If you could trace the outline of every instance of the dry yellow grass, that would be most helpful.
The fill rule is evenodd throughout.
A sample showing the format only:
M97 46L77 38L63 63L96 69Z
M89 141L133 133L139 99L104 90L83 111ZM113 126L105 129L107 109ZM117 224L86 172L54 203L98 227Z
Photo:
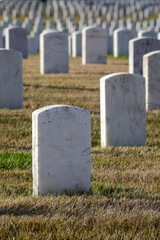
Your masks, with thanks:
M1 148L0 155L0 167L0 239L111 239L160 239L160 111L149 111L147 114L147 147L108 147L104 149L100 149L100 140L99 79L108 74L116 72L128 72L128 60L112 59L108 59L107 65L90 65L82 66L81 62L81 58L70 58L70 70L69 74L61 74L39 75L39 56L29 56L29 59L23 61L24 77L24 109L14 111L4 110L0 110L0 144ZM67 104L85 108L91 112L92 124L92 191L87 195L60 196L32 197L32 177L31 168L29 160L31 157L31 115L34 110L41 107L53 104ZM24 162L26 169L22 166L12 167L14 162L18 161L23 155L16 155L21 151L25 155ZM5 155L6 161L10 160L9 164L5 166ZM4 148L8 150L7 154L3 150Z

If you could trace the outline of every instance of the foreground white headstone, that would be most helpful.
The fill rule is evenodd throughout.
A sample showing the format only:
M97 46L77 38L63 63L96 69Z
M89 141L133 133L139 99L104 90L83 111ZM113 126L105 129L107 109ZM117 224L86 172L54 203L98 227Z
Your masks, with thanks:
M45 30L40 36L40 70L41 74L54 73L68 73L69 69L69 65L68 48L68 35L62 32L60 32L53 30Z
M17 109L23 108L23 86L22 67L22 55L20 52L13 50L0 49L0 108Z
M160 109L160 51L153 51L143 56L143 76L145 77L146 81L146 108L147 110Z
M107 50L107 43L106 45L107 39L107 35L106 30L101 28L102 27L91 26L89 27L85 27L82 32L82 64L106 64L107 58L106 54Z
M28 48L27 37L27 33L26 29L24 29L20 27L15 27L11 26L11 27L6 28L5 33L5 39L6 49L13 49L21 52L23 56L23 58L27 58L28 56Z
M118 146L142 146L146 144L146 121L145 98L145 79L141 76L133 74L123 73L118 73L105 76L100 79L100 100L101 122L101 146L106 147L107 145Z
M91 149L91 131L90 114L87 110L71 106L63 105L54 105L52 106L48 106L34 111L32 115L32 135L33 141L32 145L33 151L33 189L34 195L43 194L43 195L50 194L76 193L81 192L88 192L91 187L91 159L90 155Z
M143 65L142 60L143 62L143 55L152 51L159 50L160 50L160 40L158 40L154 38L145 37L143 38L136 38L132 40L129 41L129 72L131 73L140 74L138 75L143 75L143 70L142 72Z

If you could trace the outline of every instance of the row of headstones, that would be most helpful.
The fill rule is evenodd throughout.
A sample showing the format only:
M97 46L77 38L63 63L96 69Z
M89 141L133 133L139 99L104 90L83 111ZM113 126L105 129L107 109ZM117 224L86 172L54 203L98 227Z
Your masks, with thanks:
M145 4L144 6L139 7L135 4L132 8L128 6L129 2L126 6L115 2L115 6L108 3L107 6L102 4L101 2L100 7L95 7L94 3L91 10L75 1L70 4L70 2L58 2L54 1L52 2L48 1L46 10L53 14L54 9L54 21L57 26L57 30L62 31L67 31L72 32L76 30L81 29L88 24L91 25L95 23L101 25L106 23L102 17L100 16L95 19L95 14L97 11L101 12L106 15L107 20L112 21L113 19L112 14L113 10L117 15L117 19L120 17L117 11L127 12L127 8L133 9L129 13L134 12L136 8L139 13L134 13L140 15L140 8L145 12L141 15L148 18L150 14L156 13L159 8L159 5L153 6ZM31 12L28 18L27 17L22 25L19 19L14 21L10 18L9 14L12 9L14 5L13 3L8 7L3 14L4 16L4 22L3 27L8 27L5 25L10 23L25 27L28 32L32 30L32 34L36 35L41 33L43 29L44 13L45 5L39 2L34 2L24 3L25 9L29 10L29 6L31 5ZM126 26L133 28L134 24L131 17L129 18L130 22L122 19L119 23L119 27ZM152 20L145 22L146 28L148 25L153 26L156 22L156 26L159 30L160 26L160 22L157 18L157 22ZM16 15L13 17L16 17L20 11L23 2L16 4L13 13ZM77 13L81 15L79 23L75 23L72 15L77 16ZM114 25L118 24L118 22L114 22L111 24L109 33L114 30ZM136 23L136 29L140 29L142 22ZM53 21L48 23L49 27L54 27ZM133 16L133 21L137 21L139 17ZM85 15L88 10L88 17L89 19L87 23L86 17ZM103 10L107 8L109 12L108 14ZM62 18L61 9L63 9L63 16ZM110 26L107 22L107 28ZM72 12L71 16L68 15ZM51 8L49 6L53 4ZM143 20L143 17L139 18ZM62 19L65 18L65 21Z
M46 30L41 34L40 39L40 69L42 74L49 73L67 73L69 68L68 47L68 35L62 32L58 32L53 30ZM152 38L136 38L129 41L133 36L133 32L130 30L119 30L115 32L115 42L120 44L115 45L115 53L117 50L118 54L123 51L127 51L129 42L129 72L132 73L142 74L142 57L144 54L154 50L160 50L160 40ZM93 63L97 63L102 64L106 63L106 40L107 38L105 30L99 27L85 27L82 33L82 64ZM25 30L18 28L11 27L6 30L6 49L14 49L19 51L23 53L23 57L27 57L27 42ZM76 41L72 43L74 47Z
M91 147L91 134L90 113L84 109L68 106L50 106L35 111L33 114L32 136L33 140L33 190L35 195L39 194L89 192L91 185L91 161L90 157ZM118 73L103 77L100 81L101 138L101 144L103 148L108 145L117 146L138 146L145 145L146 141L146 117L145 94L145 78L139 75L124 73ZM1 98L1 107L12 108L21 108L23 105L22 56L19 52L12 50L0 50L1 76L0 74L1 90L0 94ZM150 53L144 56L144 67L146 78L146 88L147 92L146 97L151 102L147 102L147 107L150 106L154 109L160 107L159 91L160 87L159 73L160 51Z
M68 47L67 41L68 39L66 34L61 32L51 31L45 31L41 36L41 49L40 54L41 72L42 74L47 73L68 73ZM82 63L86 64L87 63L106 63L106 56L104 52L105 46L105 36L103 30L100 28L89 27L84 30L84 56L82 59ZM143 55L152 51L160 50L160 40L152 38L142 38L140 39L136 39L130 40L129 45L129 72L138 74L142 76L142 61ZM158 83L158 79L157 77L159 73L158 68L154 73L156 76L157 85ZM56 60L55 58L56 55Z
M136 72L137 75L142 75L142 63L143 65L143 75L146 80L146 109L160 109L160 82L159 77L160 71L160 41L154 39L150 39L146 38L147 39L131 40L130 45L130 50L132 54L132 59L131 57L130 64L133 60L134 62L133 66L130 70L131 74L132 73ZM14 50L10 50L0 49L0 65L1 69L0 82L1 88L0 93L1 91L0 98L0 108L18 109L23 108L23 91L22 54ZM113 90L116 91L117 87L113 82ZM112 100L112 91L106 96L109 96L108 103L111 95ZM118 93L114 94L113 93L113 97L118 96ZM157 52L153 50L159 49ZM127 95L127 87L126 89L126 93ZM141 62L143 58L143 63ZM128 94L130 94L129 90Z
M113 36L107 34L107 39L106 43L107 47L106 46L107 51L106 54L113 54L115 58L116 57L124 56L128 56L128 46L129 40L133 39L137 37L139 38L146 37L153 37L159 39L160 39L160 33L157 34L156 32L148 30L142 30L137 33L136 31L123 28L119 28L115 30L114 29ZM72 55L72 57L82 56L82 32L80 31L76 31L69 36L69 55Z
M72 18L76 16L76 15L80 15L81 22L83 21L88 17L91 21L95 21L95 16L99 17L106 14L107 20L111 20L115 19L122 18L129 15L134 14L133 18L137 21L138 19L141 20L144 18L148 18L151 14L157 13L159 9L159 3L154 3L154 5L150 2L137 5L135 0L133 4L129 1L123 3L123 4L117 1L111 2L104 1L100 1L98 5L96 1L94 3L92 0L92 5L88 6L84 1L78 2L80 1L66 1L68 2L62 1L49 1L45 3L47 4L43 4L39 1L32 2L27 0L27 2L23 1L19 2L16 5L13 1L2 8L1 11L3 11L4 18L5 20L9 19L12 11L12 17L16 17L20 15L26 16L29 11L29 17L34 19L36 12L39 12L39 9L43 8L43 11L40 11L42 17L46 14L44 10L46 6L46 13L47 17L51 17L54 12L54 18L56 19L61 17L61 11L63 11L63 17L68 18L68 17ZM13 6L15 7L13 10Z
M37 110L32 113L32 148L33 192L35 196L51 194L70 194L82 192L89 192L91 188L91 126L90 111L72 106L60 105L52 105ZM145 78L139 75L124 73L119 73L106 76L100 79L100 90L101 130L101 147L112 146L144 146L146 143L146 120L145 97ZM160 56L160 50L158 54Z
M54 73L68 73L69 69L69 64L68 41L68 35L64 33L55 31L53 30L45 30L40 36L40 70L41 74ZM106 52L107 45L106 44L107 38L106 31L99 27L90 26L92 27L87 27L83 29L82 36L82 64L94 63L101 64L106 64L107 59Z
M5 46L8 49L14 49L19 51L23 53L23 57L27 59L28 53L28 52L34 54L38 53L39 49L39 36L35 36L27 38L27 34L25 30L25 29L17 27L10 27L5 29ZM116 29L114 32L114 36L107 35L105 30L102 29L96 32L100 35L96 37L96 34L94 34L94 39L95 37L101 39L102 39L102 34L104 39L103 42L106 41L103 45L104 48L103 52L105 53L105 49L106 49L106 55L108 54L107 53L111 53L111 49L113 49L114 57L123 56L129 55L128 54L128 45L129 41L137 36L136 32L134 30L122 29ZM86 41L84 39L82 42L82 32L84 32L88 29L93 32L94 27L92 26L90 27L86 28L85 27L81 33L81 31L77 31L72 34L72 36L69 36L68 41L68 45L67 42L65 43L68 47L69 55L71 55L74 57L85 55L82 53L82 49L85 49L85 44L81 45ZM156 37L156 33L152 31L141 31L138 33L138 37L149 36ZM1 41L0 42L0 48L4 47L2 43L2 37L0 37ZM160 33L157 35L159 40L160 37ZM104 44L105 44L107 45L105 47ZM97 52L98 50L96 46ZM96 29L100 29L100 26L99 28ZM50 31L51 33L51 30L47 30ZM105 63L105 61L102 62ZM84 33L83 36L85 35Z
M56 12L59 12L55 15L60 15L60 9L63 10L63 14L66 18L69 14L72 18L73 17L78 14L82 17L85 16L82 14L87 13L93 17L95 16L93 15L99 16L104 15L108 13L110 13L110 17L111 19L115 18L124 17L132 14L137 11L137 19L135 20L141 19L145 16L147 18L152 14L157 11L158 5L159 7L158 3L154 5L150 2L143 4L141 4L141 6L136 5L136 1L134 1L134 5L131 1L125 2L123 4L118 1L113 1L112 3L108 1L108 3L103 1L95 2L92 1L92 5L88 6L88 4L84 1L62 1L48 1L44 4L43 5L41 1L35 1L35 2L27 0L26 2L24 1L18 1L18 3L17 3L13 0L11 1L13 2L3 2L7 4L5 5L0 5L1 12L2 11L6 11L3 13L5 18L6 17L10 17L11 14L13 16L11 17L16 17L20 15L20 14L23 16L27 16L29 11L29 17L32 11L35 15L37 10L41 6L46 9L46 16L51 17L54 11L54 16ZM42 13L45 15L45 12Z

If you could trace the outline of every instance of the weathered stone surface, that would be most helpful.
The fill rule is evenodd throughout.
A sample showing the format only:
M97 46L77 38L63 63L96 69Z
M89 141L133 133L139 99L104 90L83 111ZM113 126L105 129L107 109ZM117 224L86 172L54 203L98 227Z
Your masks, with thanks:
M20 27L12 27L14 26L6 28L5 33L5 43L6 49L13 49L22 53L24 59L28 57L28 48L27 37L27 33L26 29L24 29Z
M0 48L3 48L3 35L1 30L0 33Z
M146 81L146 108L147 110L160 109L160 51L153 51L143 56L143 76L145 77Z
M90 154L91 150L91 129L90 114L87 110L75 107L63 105L54 105L52 106L48 106L34 111L32 115L32 135L33 141L32 145L33 153L33 191L36 196L40 194L46 195L47 194L58 194L69 193L88 192L91 187L91 158Z
M106 30L101 28L102 27L91 26L89 27L85 27L82 32L82 64L102 64L106 64L107 58L106 54L107 50L107 43L106 45L107 39L107 35Z
M14 50L12 50L0 49L0 100L0 108L17 109L23 108L23 86L22 67L22 55L21 53Z
M152 51L159 50L160 50L160 40L153 38L143 37L145 38L136 38L132 40L129 41L129 72L141 75L143 74L143 62L142 64L143 59L143 55Z
M138 36L139 38L144 37L150 37L157 38L157 33L156 32L152 30L153 31L149 30L141 30L138 32Z
M60 32L53 30L45 30L40 36L40 70L41 74L54 73L68 73L69 69L69 65L68 48L68 35L62 32Z
M100 101L101 123L101 146L106 147L107 145L120 146L142 146L146 144L146 121L145 98L145 79L141 76L133 74L123 73L118 73L105 76L100 79Z
M136 32L133 30L124 29L120 28L122 29L116 29L114 32L114 57L125 56L129 55L128 54L128 48L129 40L130 40L136 37Z
M68 37L68 53L70 57L72 54L72 36L70 34Z
M81 31L75 31L77 32L73 32L72 35L72 55L73 57L82 56L82 42L81 38L82 40L82 35Z
M33 36L28 37L28 53L31 54L37 54L39 51L39 36L37 35Z
M111 35L107 34L107 54L109 54L113 55L113 35Z

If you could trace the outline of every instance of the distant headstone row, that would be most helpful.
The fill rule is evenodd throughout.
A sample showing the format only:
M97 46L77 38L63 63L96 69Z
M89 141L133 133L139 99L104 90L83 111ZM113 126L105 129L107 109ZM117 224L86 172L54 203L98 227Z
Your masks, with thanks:
M160 7L160 1L158 0L151 1L147 0L134 0L130 1L112 0L90 0L84 1L74 0L48 0L44 2L40 1L24 0L19 1L15 0L10 1L8 0L3 0L0 4L0 13L1 17L0 26L0 30L3 31L3 36L4 38L6 28L11 26L24 28L28 37L28 54L35 54L39 52L39 36L43 31L45 29L50 29L55 30L69 34L71 34L70 37L77 38L79 39L75 48L75 40L73 40L73 57L77 56L81 54L80 33L85 27L95 25L103 28L106 32L107 36L107 40L106 42L108 50L105 52L117 56L128 53L125 43L133 37L140 37L147 36L159 38L160 26L160 17L159 13ZM0 37L0 47L4 47L4 43ZM119 41L123 33L124 38L124 42ZM74 36L74 32L79 32L79 35ZM122 52L122 43L125 50ZM115 29L120 30L114 34ZM17 44L21 47L21 42ZM120 29L122 30L125 32L121 32ZM70 55L71 51L69 51Z
M145 0L138 1L140 0L129 1L113 0L112 1L108 0L86 0L88 1L82 0L66 0L54 0L41 1L23 0L19 1L15 0L10 1L8 0L3 0L0 4L0 11L2 15L1 27L6 27L10 24L14 24L25 27L29 34L30 33L39 34L43 28L56 28L56 30L61 31L67 32L71 33L77 30L82 30L83 27L87 25L91 25L95 24L100 25L104 25L111 33L115 27L126 27L131 29L135 28L137 30L142 28L154 28L158 31L160 27L158 14L160 7L160 0L153 1ZM149 19L153 16L156 16L155 20ZM142 20L146 20L143 23Z

